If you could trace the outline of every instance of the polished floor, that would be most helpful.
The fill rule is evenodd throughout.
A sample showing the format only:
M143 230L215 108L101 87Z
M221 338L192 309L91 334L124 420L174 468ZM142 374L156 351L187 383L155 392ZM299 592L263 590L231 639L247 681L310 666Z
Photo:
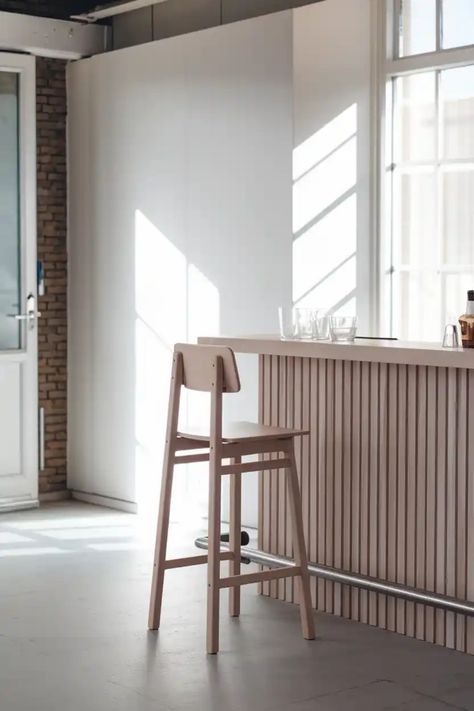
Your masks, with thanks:
M45 506L41 510L1 515L0 524L0 711L295 711L382 711L390 709L421 711L474 710L474 658L373 628L317 614L318 641L308 643L300 637L296 607L259 597L254 586L245 589L242 618L230 621L222 604L221 653L211 658L205 654L205 569L199 568L169 572L165 589L164 620L159 634L146 632L151 553L149 529L133 516L87 505L68 503ZM171 543L174 554L192 550L192 534L175 529Z

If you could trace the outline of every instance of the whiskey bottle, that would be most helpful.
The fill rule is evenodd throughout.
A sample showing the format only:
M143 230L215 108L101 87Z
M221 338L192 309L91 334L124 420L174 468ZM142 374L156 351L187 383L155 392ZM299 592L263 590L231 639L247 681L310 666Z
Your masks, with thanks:
M460 316L459 321L461 329L462 344L464 348L474 348L474 290L470 290L468 293L468 298L466 312L464 315Z

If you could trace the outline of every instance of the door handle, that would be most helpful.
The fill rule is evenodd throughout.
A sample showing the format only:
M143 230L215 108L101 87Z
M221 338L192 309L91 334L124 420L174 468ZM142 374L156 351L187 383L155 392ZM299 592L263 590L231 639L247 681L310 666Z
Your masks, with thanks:
M35 321L41 316L41 312L36 311L36 300L33 294L30 293L27 298L27 309L26 313L18 314L8 314L9 317L13 318L18 321L26 321L28 326L29 330L33 329L35 325Z

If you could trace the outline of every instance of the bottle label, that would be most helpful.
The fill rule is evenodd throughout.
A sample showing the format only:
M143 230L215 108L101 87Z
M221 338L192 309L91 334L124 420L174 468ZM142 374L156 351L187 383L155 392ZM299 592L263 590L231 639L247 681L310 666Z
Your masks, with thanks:
M462 341L463 347L468 348L474 348L474 318L465 319L461 317L460 322Z

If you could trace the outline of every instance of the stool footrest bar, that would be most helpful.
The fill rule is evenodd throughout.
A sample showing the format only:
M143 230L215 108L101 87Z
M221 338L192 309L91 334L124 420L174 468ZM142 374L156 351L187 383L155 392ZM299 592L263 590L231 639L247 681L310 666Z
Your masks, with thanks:
M290 467L291 463L289 459L272 459L274 460L248 462L241 464L225 465L220 468L220 472L222 475L243 473L248 472L274 470L285 469Z
M174 559L170 559L165 561L165 568L169 569L192 566L198 565L207 564L208 560L208 555L203 555L201 556L196 556L186 557ZM234 553L230 551L221 551L220 556L220 561L232 560L234 557Z
M278 568L270 570L247 574L233 576L219 579L219 588L226 588L239 586L241 585L267 581L290 577L295 577L301 575L301 568L297 566L292 567Z

